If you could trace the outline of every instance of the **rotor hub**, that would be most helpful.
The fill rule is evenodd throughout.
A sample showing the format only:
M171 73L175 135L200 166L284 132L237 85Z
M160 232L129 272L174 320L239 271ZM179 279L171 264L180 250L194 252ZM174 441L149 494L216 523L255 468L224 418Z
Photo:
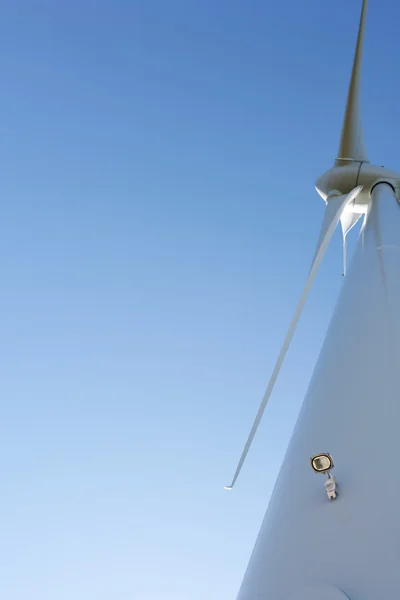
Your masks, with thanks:
M388 183L393 189L397 199L400 203L400 173L375 165L365 161L344 161L339 159L335 162L335 166L324 173L316 182L316 190L326 203L329 197L335 195L348 194L353 189L358 186L362 186L363 189L354 202L354 211L364 215L369 205L372 191L375 186L380 183Z

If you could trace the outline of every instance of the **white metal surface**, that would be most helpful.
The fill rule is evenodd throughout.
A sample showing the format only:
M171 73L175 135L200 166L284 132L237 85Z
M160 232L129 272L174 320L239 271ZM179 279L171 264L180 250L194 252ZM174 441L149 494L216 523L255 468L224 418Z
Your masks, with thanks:
M318 585L319 586L307 586L301 589L296 590L295 594L288 600L349 600L348 596L343 593L342 591L335 587L323 585L322 586Z
M400 332L400 207L389 184L379 184L374 190L365 230L359 241L354 261L347 277L295 429L263 524L237 600L316 600L317 596L303 591L319 585L331 586L331 595L320 593L318 600L339 599L341 589L352 600L394 600L400 597L400 479L398 475L400 406L400 358L398 345ZM310 468L310 457L320 452L330 452L335 462L335 476L339 485L339 496L333 503L328 500L323 488L323 479Z

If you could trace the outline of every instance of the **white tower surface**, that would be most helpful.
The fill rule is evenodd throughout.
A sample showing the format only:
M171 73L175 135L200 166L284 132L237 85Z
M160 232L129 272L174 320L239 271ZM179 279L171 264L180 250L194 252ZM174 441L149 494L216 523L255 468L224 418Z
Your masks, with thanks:
M278 358L276 365L229 489L235 484L266 406L293 335L308 293L339 219L345 236L363 214L364 224L350 271L347 276L277 481L269 506L238 596L240 600L400 600L400 487L396 461L399 455L400 401L400 210L399 200L400 174L369 164L363 142L360 109L360 85L361 63L367 4L364 0L356 52L338 157L333 167L317 181L317 190L326 202L326 214L307 282ZM335 459L334 479L326 481L310 467L310 457L327 452Z
M400 395L400 364L396 340L400 339L400 208L389 185L381 184L374 189L371 209L363 237L359 241L354 261L347 277L292 438L238 598L242 600L331 600L330 595L308 596L299 594L304 587L323 583L337 586L353 600L380 600L400 598L400 489L396 461L399 451ZM308 459L320 449L328 449L334 458L339 492L338 499L331 503L324 492L322 476L313 473Z

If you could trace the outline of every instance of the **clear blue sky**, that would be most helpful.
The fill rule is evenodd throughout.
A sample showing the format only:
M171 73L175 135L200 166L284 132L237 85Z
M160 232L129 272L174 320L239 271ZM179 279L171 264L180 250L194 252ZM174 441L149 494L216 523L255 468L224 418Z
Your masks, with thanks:
M53 1L22 0L0 3L1 180L0 254L1 258L1 397L0 597L9 600L234 600L341 284L341 240L338 234L328 253L256 441L234 493L222 490L232 475L307 272L324 208L313 187L316 177L329 167L336 154L361 2L353 0L286 2L219 0L67 0ZM399 9L397 0L370 0L363 92L366 136L372 160L398 169Z

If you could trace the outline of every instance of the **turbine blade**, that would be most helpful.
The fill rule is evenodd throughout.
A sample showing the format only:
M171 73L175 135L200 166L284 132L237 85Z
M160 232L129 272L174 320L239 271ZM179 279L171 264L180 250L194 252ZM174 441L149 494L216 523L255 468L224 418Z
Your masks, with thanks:
M307 298L324 255L338 223L344 210L349 203L353 202L363 188L360 185L347 195L335 196L328 198L325 214L317 247L307 280L285 338L265 393L251 429L231 484L224 489L231 490L236 482L256 433L284 360L305 304Z
M347 271L347 235L359 220L361 218L361 214L358 214L353 211L352 203L348 203L342 214L341 218L341 222L343 237L343 276L345 276Z
M363 47L367 9L368 0L363 0L358 36L355 54L346 107L339 149L338 160L368 161L364 140L361 113L361 78Z

